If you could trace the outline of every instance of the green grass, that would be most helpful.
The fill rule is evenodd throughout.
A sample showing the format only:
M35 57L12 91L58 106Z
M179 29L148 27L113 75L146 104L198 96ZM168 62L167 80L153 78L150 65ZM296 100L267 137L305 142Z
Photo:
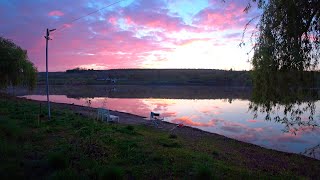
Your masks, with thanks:
M39 103L20 100L3 96L0 101L0 179L16 178L57 179L128 179L132 178L141 179L170 179L174 178L185 179L241 178L258 178L262 179L302 177L314 177L318 169L319 163L313 161L309 164L303 164L311 170L304 173L289 168L284 170L274 171L256 168L250 168L245 164L249 159L238 154L227 153L218 146L219 141L205 138L198 141L189 141L189 139L153 128L139 125L133 125L109 124L96 121L92 119L77 115L73 111L53 109L52 114L52 121L46 121L38 122L38 115L47 113L39 111ZM231 141L228 145L233 149L239 145ZM293 160L299 166L299 162Z

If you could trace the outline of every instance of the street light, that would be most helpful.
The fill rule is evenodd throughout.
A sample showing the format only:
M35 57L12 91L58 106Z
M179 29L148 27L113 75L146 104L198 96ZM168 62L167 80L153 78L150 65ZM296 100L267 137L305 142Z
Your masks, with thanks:
M50 102L49 99L49 88L48 73L48 40L53 40L48 36L50 36L50 32L52 32L56 30L57 29L53 29L49 30L48 27L46 31L46 36L44 36L46 40L46 89L47 97L48 113L48 120L51 120Z

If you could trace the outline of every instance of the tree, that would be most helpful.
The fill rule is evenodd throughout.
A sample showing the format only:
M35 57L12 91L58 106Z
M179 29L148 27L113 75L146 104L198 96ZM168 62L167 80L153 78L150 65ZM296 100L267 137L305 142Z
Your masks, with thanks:
M257 30L253 37L255 37L254 54L251 62L253 66L253 80L254 92L258 92L262 91L268 93L262 97L266 97L271 101L276 100L269 97L275 96L279 91L297 93L302 89L318 86L319 73L312 71L316 69L320 55L320 24L319 20L320 14L320 0L314 0L249 0L249 4L244 11L248 11L251 7L250 2L256 2L261 10L262 8L262 14L257 25ZM272 91L264 91L273 87ZM280 99L280 96L275 97Z
M254 48L254 55L252 59L253 69L259 71L296 71L313 70L318 64L318 60L320 56L319 39L320 41L320 24L319 20L320 14L320 0L315 0L249 0L252 2L257 2L259 8L263 10L263 13L257 26L258 30L256 36L256 40ZM248 11L251 7L250 2L244 11Z
M27 55L27 51L23 49L11 41L11 40L0 37L0 88L5 88L11 85L14 86L23 85L21 86L26 86L31 89L35 87L36 83L37 74L37 70L29 59Z
M249 0L249 4L244 11L248 11L251 7L251 2L256 2L259 8L263 11L257 26L257 31L251 37L255 37L254 54L251 62L253 66L253 87L252 100L249 108L256 116L258 112L266 114L265 120L273 120L285 125L284 131L295 133L302 126L316 127L320 125L314 120L315 110L315 101L318 100L318 91L313 91L312 87L319 86L319 73L314 71L316 69L320 55L319 51L320 29L320 24L319 20L320 14L320 0ZM278 113L283 110L283 118ZM303 114L309 118L301 119ZM248 24L253 22L249 20Z

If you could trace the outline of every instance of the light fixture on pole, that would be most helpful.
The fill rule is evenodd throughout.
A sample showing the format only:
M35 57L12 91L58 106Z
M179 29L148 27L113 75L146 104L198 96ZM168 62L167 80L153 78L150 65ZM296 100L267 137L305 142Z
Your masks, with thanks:
M52 32L56 30L57 29L53 29L49 30L48 27L46 31L46 36L44 36L46 40L46 89L47 97L48 113L48 120L51 120L50 102L49 97L49 88L48 73L48 40L53 40L48 36L50 36L50 32Z

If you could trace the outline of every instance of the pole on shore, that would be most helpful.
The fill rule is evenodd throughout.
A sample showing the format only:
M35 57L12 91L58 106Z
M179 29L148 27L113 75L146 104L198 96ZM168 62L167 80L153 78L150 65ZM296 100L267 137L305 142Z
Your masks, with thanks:
M51 120L50 102L49 97L49 87L48 72L48 41L51 40L49 36L50 36L50 32L54 31L55 30L57 29L53 29L49 30L47 27L45 39L46 39L46 88L47 98L48 114L48 120Z

